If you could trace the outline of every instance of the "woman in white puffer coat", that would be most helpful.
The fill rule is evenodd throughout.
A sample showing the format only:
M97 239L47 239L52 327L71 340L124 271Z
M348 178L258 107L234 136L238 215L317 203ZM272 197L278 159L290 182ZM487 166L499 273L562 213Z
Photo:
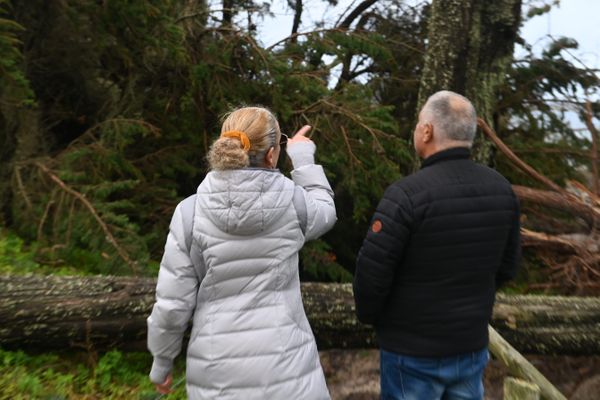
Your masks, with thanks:
M159 273L155 305L148 321L148 346L154 357L150 378L160 393L170 391L173 360L181 350L183 336L191 319L193 325L187 352L186 379L188 398L195 399L321 400L329 397L314 338L302 305L298 272L298 253L305 241L319 237L332 227L336 219L333 194L322 167L314 164L315 143L304 136L311 127L305 126L287 142L287 151L294 168L291 181L276 169L281 144L287 139L281 133L277 120L269 110L257 107L246 107L231 112L223 123L221 137L212 144L208 157L211 169L198 188L196 195L181 202L174 212Z

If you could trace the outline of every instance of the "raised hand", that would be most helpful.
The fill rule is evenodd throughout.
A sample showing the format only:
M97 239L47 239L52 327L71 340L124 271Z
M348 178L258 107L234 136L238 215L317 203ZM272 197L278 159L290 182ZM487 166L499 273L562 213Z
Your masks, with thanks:
M299 130L289 139L287 143L288 147L294 144L294 143L305 142L312 142L311 138L306 137L306 134L313 128L309 125L305 125Z

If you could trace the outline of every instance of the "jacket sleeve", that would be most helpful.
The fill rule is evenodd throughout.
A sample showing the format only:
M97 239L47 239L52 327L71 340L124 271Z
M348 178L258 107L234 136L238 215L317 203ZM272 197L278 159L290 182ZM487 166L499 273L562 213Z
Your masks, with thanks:
M293 181L302 188L300 195L303 201L294 201L298 213L304 217L305 221L305 227L304 232L306 241L318 238L332 228L337 219L335 206L333 198L334 194L328 182L322 166L314 164L314 154L316 147L313 142L307 142L303 143L297 143L287 149L288 155L292 161L294 169L291 173Z
M292 171L292 178L294 182L302 188L301 193L304 200L306 221L305 238L306 241L315 239L323 235L333 227L337 219L335 205L333 199L334 195L325 175L322 166L313 164L301 167Z
M370 227L358 255L353 284L354 295L357 318L363 323L375 325L385 305L393 283L396 271L401 262L406 244L409 238L411 225L413 220L412 207L408 197L401 189L393 187L387 189L372 218Z
M152 312L147 321L148 327L148 347L154 358L150 376L151 381L155 383L163 383L172 368L174 359L181 350L183 337L195 307L199 281L188 251L186 247L184 227L182 216L181 207L177 206L172 219L163 257L161 262L156 291L156 300Z
M513 192L513 196L515 204L515 211L511 228L506 246L504 250L502 261L500 266L496 274L495 280L497 289L516 276L521 257L520 219L519 202Z

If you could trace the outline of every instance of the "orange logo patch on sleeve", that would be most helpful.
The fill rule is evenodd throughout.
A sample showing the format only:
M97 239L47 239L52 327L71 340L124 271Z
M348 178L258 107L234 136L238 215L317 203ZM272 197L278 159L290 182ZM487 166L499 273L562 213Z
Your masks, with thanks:
M374 233L378 233L381 231L382 227L382 222L379 220L375 220L373 223L371 228Z

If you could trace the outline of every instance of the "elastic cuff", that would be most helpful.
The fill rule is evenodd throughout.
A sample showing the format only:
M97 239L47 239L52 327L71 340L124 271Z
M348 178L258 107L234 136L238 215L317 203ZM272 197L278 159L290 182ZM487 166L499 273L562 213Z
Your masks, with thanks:
M173 361L169 359L160 357L155 357L152 366L151 371L149 375L151 382L156 384L160 384L164 383L168 375L171 371L173 366Z
M312 142L299 142L287 147L289 148L286 151L292 162L293 167L296 168L306 165L314 164L314 154L316 150L316 145Z

